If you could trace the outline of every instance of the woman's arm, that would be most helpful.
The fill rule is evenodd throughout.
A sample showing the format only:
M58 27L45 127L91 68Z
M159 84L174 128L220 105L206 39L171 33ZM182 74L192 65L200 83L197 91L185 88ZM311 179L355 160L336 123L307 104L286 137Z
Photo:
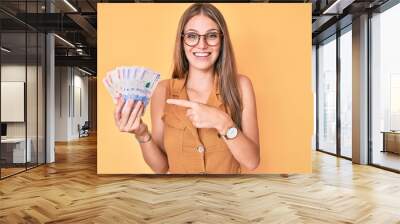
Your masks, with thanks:
M149 133L147 125L140 119L143 113L143 106L139 104L134 104L129 101L125 103L120 99L118 102L115 113L115 121L118 128L119 126L120 131L125 132L133 133L139 142L143 157L145 161L155 173L166 173L169 169L167 157L162 147L163 145L163 133L164 125L161 118L163 114L165 102L167 81L161 81L157 86L152 96L150 108L151 109L152 131L152 135Z
M242 94L243 109L242 114L242 131L238 130L238 134L235 138L230 140L223 138L233 155L237 161L248 169L253 170L257 168L259 164L260 160L259 133L258 129L257 114L255 96L252 84L250 80L245 76L240 75L238 80L240 89ZM226 113L224 117L216 128L220 134L225 134L229 128L234 126L234 123L230 117Z

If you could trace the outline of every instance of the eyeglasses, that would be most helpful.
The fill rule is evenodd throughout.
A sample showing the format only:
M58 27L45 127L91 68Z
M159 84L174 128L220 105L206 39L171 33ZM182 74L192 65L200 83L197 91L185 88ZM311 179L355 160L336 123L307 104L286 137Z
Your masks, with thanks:
M216 32L209 32L203 35L193 32L183 33L182 35L184 43L189 46L192 47L196 46L199 42L201 37L203 36L205 38L205 42L206 42L208 46L215 46L219 44L221 40L222 35L223 37L222 33Z

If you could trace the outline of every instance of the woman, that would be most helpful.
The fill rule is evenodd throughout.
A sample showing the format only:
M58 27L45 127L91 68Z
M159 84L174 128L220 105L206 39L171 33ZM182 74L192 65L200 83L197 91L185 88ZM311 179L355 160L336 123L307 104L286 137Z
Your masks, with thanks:
M260 161L259 142L255 97L251 81L243 75L238 75L231 43L225 20L217 8L210 4L197 3L190 6L181 17L178 27L174 55L174 67L172 79L161 81L156 88L151 99L152 134L148 130L147 126L141 119L144 110L141 102L124 101L119 98L115 111L115 121L120 131L133 133L140 144L144 159L155 173L241 173L241 166L251 170L256 169Z

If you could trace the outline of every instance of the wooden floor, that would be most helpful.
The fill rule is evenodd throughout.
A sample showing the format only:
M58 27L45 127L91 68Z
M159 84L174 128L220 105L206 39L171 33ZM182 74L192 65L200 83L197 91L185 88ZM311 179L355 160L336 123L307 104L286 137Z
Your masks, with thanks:
M5 177L21 172L26 170L26 168L25 167L21 168L17 167L19 168L3 168L5 167L1 168L1 176L2 178Z
M186 176L137 176L133 175L107 176L96 176L96 142L93 136L80 141L57 145L55 164L42 166L0 181L0 223L173 223L344 223L400 223L400 175L368 166L352 165L350 161L341 159L321 153L314 153L314 173L309 175L291 175L287 178L276 175L251 175L220 177Z
M1 178L5 178L9 176L14 175L18 173L26 171L27 169L31 169L37 167L37 164L35 163L27 163L27 164L25 168L25 164L18 164L18 167L2 167L1 170Z

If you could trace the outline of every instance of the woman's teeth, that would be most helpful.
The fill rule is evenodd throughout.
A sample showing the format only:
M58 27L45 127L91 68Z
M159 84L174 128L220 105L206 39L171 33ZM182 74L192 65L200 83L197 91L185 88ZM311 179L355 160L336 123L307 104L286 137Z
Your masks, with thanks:
M208 52L194 52L194 55L198 57L206 57L210 55L212 53Z

